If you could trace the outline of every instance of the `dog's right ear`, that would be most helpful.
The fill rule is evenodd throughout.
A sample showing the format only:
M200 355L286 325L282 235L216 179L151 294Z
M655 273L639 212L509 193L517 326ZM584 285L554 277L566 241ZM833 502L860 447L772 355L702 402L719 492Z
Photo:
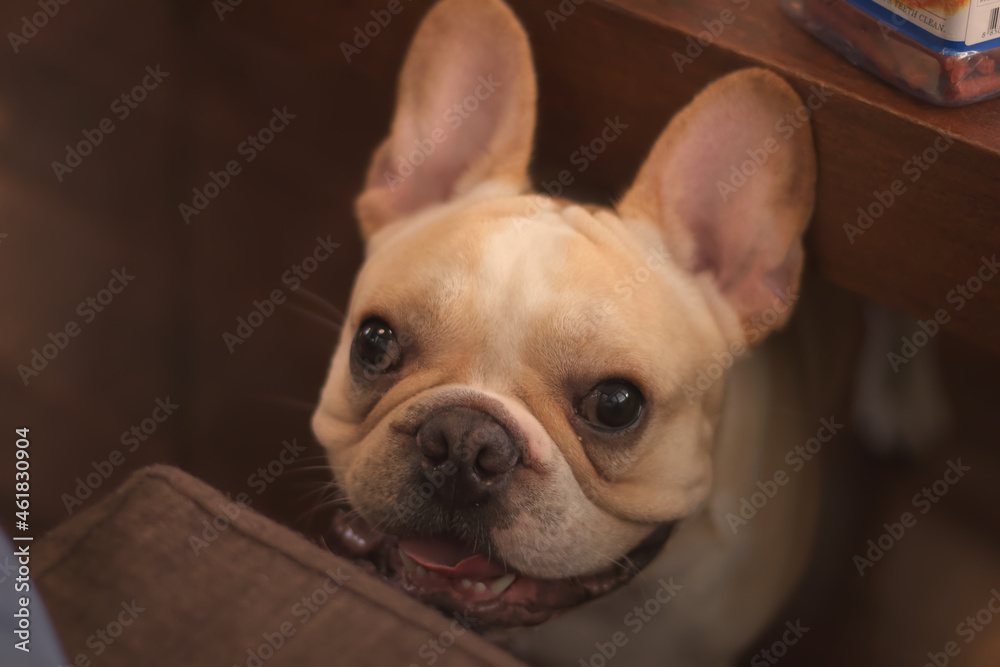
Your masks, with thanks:
M364 189L355 206L365 240L391 222L461 196L486 181L498 182L518 191L525 191L535 123L536 83L527 36L511 10L499 0L442 0L425 16L410 47L398 84L396 111L389 135L375 152Z
M782 327L790 314L789 304L795 301L803 265L802 235L812 215L816 180L816 163L810 124L789 124L805 105L788 83L775 74L763 69L749 69L732 73L711 84L674 117L655 144L633 185L617 207L621 216L658 229L676 263L693 275L709 278L705 284L730 307L745 333L752 330L751 343L761 340L767 332ZM734 180L733 173L742 175L742 181Z

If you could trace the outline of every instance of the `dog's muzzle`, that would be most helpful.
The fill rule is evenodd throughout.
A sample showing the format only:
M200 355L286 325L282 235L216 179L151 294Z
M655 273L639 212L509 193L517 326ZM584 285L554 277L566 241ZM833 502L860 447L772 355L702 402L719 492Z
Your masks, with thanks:
M527 444L520 427L498 401L470 392L455 400L414 408L390 427L393 437L399 437L403 457L410 457L410 482L402 484L398 499L420 498L418 503L398 502L391 520L380 523L389 533L377 529L350 506L337 508L328 545L336 552L356 559L390 584L441 610L469 614L477 630L538 624L567 609L607 593L628 582L660 553L675 523L660 524L643 542L601 572L558 579L543 579L519 573L498 557L490 539L491 529L513 520L504 502L522 467Z

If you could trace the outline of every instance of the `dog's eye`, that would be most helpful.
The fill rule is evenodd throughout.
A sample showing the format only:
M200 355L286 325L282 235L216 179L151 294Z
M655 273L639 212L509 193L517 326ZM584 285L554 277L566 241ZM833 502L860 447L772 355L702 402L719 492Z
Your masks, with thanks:
M644 398L640 391L631 383L621 380L609 380L597 384L581 401L578 411L582 418L594 426L605 429L622 430L637 422L644 404Z
M380 318L369 318L362 323L355 337L352 348L353 355L363 366L367 373L384 373L393 369L401 359L401 347L394 332L388 323Z

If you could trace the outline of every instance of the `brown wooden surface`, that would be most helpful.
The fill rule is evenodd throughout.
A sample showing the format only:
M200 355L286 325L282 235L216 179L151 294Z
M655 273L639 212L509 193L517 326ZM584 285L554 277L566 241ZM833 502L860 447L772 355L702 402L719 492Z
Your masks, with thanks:
M567 166L569 154L598 131L603 117L619 115L632 124L629 130L575 182L578 191L621 192L667 119L709 81L733 69L760 64L784 74L805 97L814 85L825 84L834 94L813 116L821 172L817 213L807 242L811 265L842 286L924 319L940 308L950 309L952 330L995 351L1000 350L1000 282L992 281L957 313L946 301L947 292L976 273L982 256L990 257L1000 246L1000 98L961 108L941 108L916 100L856 68L795 25L771 0L684 2L626 0L582 3L565 21L549 25L554 4L515 0L513 4L528 27L540 72L542 123L539 134L541 156L566 155L561 165L542 162L539 177L549 178ZM871 204L874 192L887 190L895 179L903 179L908 189L870 229L850 243L842 225L857 222L857 207ZM687 49L689 37L705 30L703 22L718 18L723 9L733 10L737 19L681 73L672 56ZM915 184L900 172L905 162L931 145L940 134L957 140Z

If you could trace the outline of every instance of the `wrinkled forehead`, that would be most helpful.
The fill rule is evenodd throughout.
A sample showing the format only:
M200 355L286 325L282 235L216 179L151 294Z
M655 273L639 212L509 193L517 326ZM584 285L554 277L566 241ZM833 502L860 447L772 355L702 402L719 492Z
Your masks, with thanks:
M656 368L664 387L675 382L672 373L662 373L668 359L695 358L715 327L702 301L656 239L644 244L610 211L552 202L549 208L525 217L523 197L511 203L483 205L440 218L409 222L375 244L359 276L349 314L353 327L368 315L386 318L398 333L409 334L427 362L449 357L448 369L498 388L497 382L517 382L518 369L533 368L550 377L567 374L649 376ZM669 341L668 349L655 341Z
M419 309L436 316L452 309L484 316L498 311L510 316L560 312L565 317L571 310L582 316L599 301L615 298L615 287L621 288L644 260L641 252L611 227L618 222L608 210L583 208L546 199L542 208L529 197L518 197L499 202L491 202L441 217L413 221L377 240L359 279L355 295L359 308L392 311Z

